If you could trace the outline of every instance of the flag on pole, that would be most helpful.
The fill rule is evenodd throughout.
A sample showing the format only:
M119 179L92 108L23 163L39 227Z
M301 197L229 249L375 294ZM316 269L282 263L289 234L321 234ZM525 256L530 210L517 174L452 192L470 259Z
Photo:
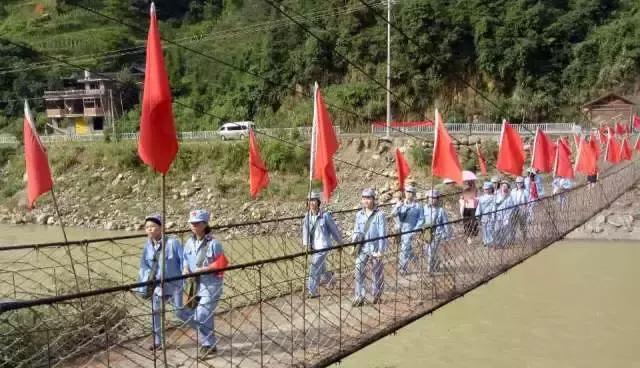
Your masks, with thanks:
M333 157L339 146L338 140L334 130L332 121L324 102L319 86L316 81L314 95L314 113L312 133L312 148L311 163L310 167L313 174L312 178L322 181L324 198L329 200L338 183L337 176L333 161Z
M542 130L538 127L536 131L536 134L534 139L532 156L531 161L531 166L541 172L548 173L553 170L554 158L555 157L554 146L552 142Z
M605 160L611 163L616 164L620 162L620 147L617 142L616 138L610 133L607 139L607 145L605 155Z
M628 141L627 137L624 137L622 143L620 151L620 160L631 160L632 158L633 152L631 147Z
M442 117L436 108L435 113L434 146L432 157L432 174L437 177L450 179L460 184L463 183L461 166L458 157L454 144L444 125Z
M53 183L51 172L46 151L37 133L34 120L29 107L27 100L25 100L24 110L23 131L23 135L25 162L27 178L27 192L28 208L31 209L38 197L52 189Z
M476 150L479 166L481 171L481 175L485 176L487 175L487 171L486 160L483 155L480 149L480 147L478 143L476 143Z
M626 130L624 125L618 122L615 125L615 134L622 136L623 135L626 133Z
M410 172L410 168L404 156L397 147L395 153L396 164L396 168L400 190L403 191L405 187L405 182Z
M166 71L154 4L152 2L150 10L150 22L147 43L145 76L138 148L138 152L143 162L150 166L156 171L166 175L178 151L178 144L172 108L172 99L168 76Z
M258 144L255 137L253 129L249 129L249 173L250 193L251 197L255 199L261 190L267 187L269 183L269 178L268 171L264 162L261 157Z
M639 116L636 114L634 114L633 117L633 125L634 129L639 130L640 130L640 116Z
M553 173L554 177L560 177L569 179L573 179L575 175L571 161L571 149L567 141L562 139L557 139L557 146L556 155Z
M596 160L600 160L601 150L600 144L595 140L593 139L590 139L589 142L588 142L596 156Z
M638 137L634 145L634 150L640 152L640 133Z
M575 172L581 173L588 176L597 174L597 161L595 153L591 145L587 142L585 138L582 138L581 140L576 158L575 168Z
M499 144L499 151L496 165L499 170L517 176L522 175L525 159L525 154L521 138L516 129L515 129L504 119Z

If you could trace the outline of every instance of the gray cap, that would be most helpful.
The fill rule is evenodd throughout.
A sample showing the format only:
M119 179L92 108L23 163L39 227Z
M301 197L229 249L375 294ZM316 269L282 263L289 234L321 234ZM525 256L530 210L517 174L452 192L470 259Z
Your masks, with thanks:
M362 197L368 197L375 198L375 191L371 188L367 188L362 191Z
M414 186L408 185L406 186L405 187L405 192L410 192L415 194L416 192L416 188Z
M495 189L494 188L493 183L489 181L485 181L483 184L483 190Z
M441 195L439 191L435 189L431 189L433 190L427 190L425 194L427 198L437 198Z
M319 192L313 191L308 195L308 200L320 200L321 198L321 196Z
M498 176L494 176L491 178L491 182L494 183L498 183L500 182L500 178Z
M159 214L155 214L145 217L145 223L148 221L150 221L160 226L161 224L162 226L162 216Z

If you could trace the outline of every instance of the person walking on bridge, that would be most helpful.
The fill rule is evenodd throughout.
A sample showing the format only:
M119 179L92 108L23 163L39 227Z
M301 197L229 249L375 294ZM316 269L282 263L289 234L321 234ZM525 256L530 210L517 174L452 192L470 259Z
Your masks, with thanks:
M514 208L512 217L514 221L514 225L511 229L513 234L519 229L522 236L522 240L526 242L527 236L527 229L531 212L531 207L527 205L529 202L529 193L525 186L524 177L518 176L515 181L516 188L511 193L511 198L513 205L518 207Z
M512 222L513 206L513 201L511 195L510 182L504 178L500 183L500 187L495 199L495 208L494 225L497 246L504 246L511 242L513 234Z
M427 202L423 209L424 225L432 228L427 232L430 236L424 250L427 260L427 272L430 273L436 272L439 266L438 249L441 243L451 238L451 231L446 212L439 202L441 194L438 190L433 189L426 192Z
M176 237L164 236L165 258L161 256L162 224L162 217L158 215L151 215L146 217L144 223L147 240L143 247L138 276L138 282L160 281L164 272L165 278L177 277L181 275L183 250L181 243ZM143 286L134 290L147 299L151 299L152 315L152 328L153 342L149 349L158 350L162 348L161 341L162 336L160 316L162 298L172 304L177 317L183 319L184 313L182 299L182 282L178 281L166 282L163 289L159 283L155 286Z
M408 271L409 265L414 258L412 246L413 240L418 234L417 230L421 228L424 221L422 205L416 201L416 187L408 185L405 188L405 200L397 202L393 209L391 214L396 220L397 228L398 232L403 233L400 238L401 248L399 254L398 265L399 273L405 275Z
M320 209L321 199L320 193L316 192L311 192L308 198L308 211L303 220L302 233L303 246L311 251L331 248L333 238L338 244L342 244L342 237L330 213ZM329 251L315 252L312 256L307 287L309 298L316 298L319 296L318 287L323 282L329 284L333 283L334 277L333 272L326 271L326 261Z
M201 344L200 353L201 359L217 352L217 341L215 334L214 313L223 292L223 274L219 272L211 272L191 278L195 283L195 308L190 310L185 316L185 322L198 331L198 340ZM184 265L183 274L202 272L225 268L228 264L222 245L218 240L213 237L209 223L210 214L204 210L192 210L188 220L193 234L188 238L184 248Z
M355 245L354 252L356 256L355 273L355 296L353 302L353 306L363 306L366 294L365 285L365 273L367 264L371 261L372 275L372 288L373 304L379 303L383 289L384 276L383 261L382 257L388 246L385 216L375 205L375 193L373 189L365 189L362 193L362 209L356 213L352 239L353 242L363 242ZM380 238L376 240L368 241L366 240Z
M527 177L524 179L525 187L530 196L533 201L545 195L544 188L541 176L535 168L529 168L527 171ZM534 185L532 188L532 183Z
M491 181L487 181L483 183L483 195L478 200L478 205L476 209L475 215L480 218L483 242L484 246L487 247L492 246L494 242L494 228L495 202L494 187Z

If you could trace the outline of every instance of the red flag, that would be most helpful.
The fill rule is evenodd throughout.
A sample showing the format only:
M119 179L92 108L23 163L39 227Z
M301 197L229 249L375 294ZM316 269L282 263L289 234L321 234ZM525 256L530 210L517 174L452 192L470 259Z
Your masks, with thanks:
M595 154L596 158L596 160L599 160L601 152L600 145L596 140L592 139L589 140L589 145L590 145L592 149Z
M448 133L445 126L444 126L442 117L436 108L435 114L434 145L432 160L432 174L441 178L448 178L460 184L463 183L461 166L459 162L458 156L451 138Z
M562 139L558 139L557 144L555 163L553 172L554 176L572 179L575 177L574 172L571 161L571 150L569 145L566 141Z
M595 175L598 169L596 156L591 145L587 142L585 138L582 138L579 147L576 159L575 168L575 172L579 172L585 175Z
M610 133L607 140L607 144L605 156L605 160L611 163L616 164L620 162L620 147L617 142L616 138Z
M405 186L405 181L408 176L410 172L410 168L404 156L397 147L395 152L396 164L396 169L399 183L400 187L400 190L404 190Z
M320 90L316 82L315 88L314 105L314 131L312 139L312 168L313 178L322 181L324 197L327 201L337 186L338 181L333 161L333 156L338 149L339 145L333 126L331 119L327 110Z
M496 165L499 170L518 176L522 175L523 168L525 160L525 154L521 138L516 129L515 129L505 120L503 120L503 125L499 143L499 151Z
M486 161L480 149L480 147L478 143L476 143L476 151L479 164L481 172L482 175L486 177L487 173Z
M146 65L139 138L138 151L141 160L165 176L179 149L172 110L172 100L169 82L164 63L161 43L154 4L152 3L150 13L150 23L147 42Z
M640 130L640 116L639 116L636 114L634 114L633 119L633 127L638 130Z
M631 160L633 152L627 138L623 138L623 139L619 157L620 157L620 160Z
M639 135L634 145L634 150L640 152L640 135Z
M23 129L24 150L27 179L27 193L28 207L30 210L39 196L51 190L53 186L53 182L46 152L44 147L37 133L32 115L27 101L25 99Z
M618 121L615 126L615 134L620 135L625 135L623 134L627 131L626 130L623 124L620 124Z
M547 173L553 171L554 151L554 145L544 132L538 127L536 131L536 134L534 139L531 166L541 172Z
M261 190L267 187L269 183L269 178L268 171L261 157L253 129L249 129L249 173L250 193L251 197L255 199Z

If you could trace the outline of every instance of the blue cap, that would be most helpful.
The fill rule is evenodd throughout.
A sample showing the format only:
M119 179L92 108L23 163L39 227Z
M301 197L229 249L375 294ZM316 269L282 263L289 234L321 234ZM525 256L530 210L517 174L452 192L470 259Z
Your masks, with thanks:
M146 218L145 216L145 223L148 221L154 222L156 224L160 226L162 225L162 216L159 214L154 214L150 215L149 214Z
M368 197L375 198L375 191L371 188L367 188L362 191L362 197Z
M190 212L188 222L190 223L194 223L203 222L208 223L210 217L209 213L205 210L197 209Z
M493 183L489 181L485 181L483 184L483 190L495 189L494 188Z

